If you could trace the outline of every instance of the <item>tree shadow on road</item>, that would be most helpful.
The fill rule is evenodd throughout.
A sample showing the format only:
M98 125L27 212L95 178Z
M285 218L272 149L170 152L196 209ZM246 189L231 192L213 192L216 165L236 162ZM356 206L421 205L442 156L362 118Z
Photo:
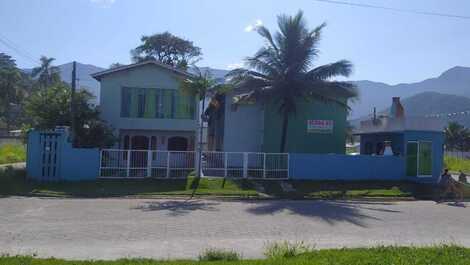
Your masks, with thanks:
M131 209L140 210L145 212L154 211L167 211L168 215L173 216L183 216L195 211L218 211L217 207L220 203L216 202L197 200L174 200L170 201L149 201Z
M372 220L381 221L382 219L370 215L371 211L385 212L390 213L399 213L400 211L393 210L380 207L380 205L388 205L388 203L376 202L364 202L344 201L323 200L319 201L270 201L256 202L253 207L247 209L248 212L253 214L260 215L275 214L283 211L287 211L291 214L295 214L308 217L316 218L326 222L331 225L334 225L339 222L347 222L364 228L368 228L365 220Z

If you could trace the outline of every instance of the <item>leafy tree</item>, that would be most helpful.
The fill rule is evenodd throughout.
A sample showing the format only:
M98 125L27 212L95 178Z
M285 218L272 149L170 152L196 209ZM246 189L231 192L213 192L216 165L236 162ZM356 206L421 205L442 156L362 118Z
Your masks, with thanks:
M282 131L280 145L280 151L285 152L287 132L289 117L295 114L299 100L318 100L323 102L337 104L349 110L347 103L343 99L347 97L356 97L357 93L353 84L347 82L331 81L334 76L349 76L352 70L352 65L349 61L343 60L329 64L311 68L319 53L318 46L325 23L311 30L307 28L303 14L300 10L295 16L279 15L278 20L279 31L273 36L268 29L263 26L258 27L257 32L267 42L254 56L246 59L246 64L249 69L236 69L228 73L232 83L238 91L247 92L235 98L240 102L254 100L275 104L282 118Z
M16 68L16 63L14 59L10 56L4 53L0 53L0 69L7 68Z
M12 126L19 127L23 119L22 110L22 103L25 96L29 93L30 87L30 80L27 74L23 73L16 66L15 60L11 57L3 53L0 53L0 117L6 125L8 131Z
M52 58L49 58L45 56L41 56L40 61L41 61L41 65L39 67L33 68L32 73L32 77L37 78L37 83L39 87L43 89L60 82L61 80L59 72L60 72L59 68L55 66L52 65L52 62L56 59Z
M143 36L141 39L142 44L133 50L131 50L132 59L134 62L138 62L148 60L156 60L162 63L181 69L186 69L188 65L193 64L199 60L202 54L200 48L196 46L191 41L180 38L168 32L163 32L165 33L156 34L149 36Z
M38 129L53 129L57 126L71 126L70 102L71 98L71 89L62 82L44 89L35 91L28 99L25 106L26 114L31 117L31 122L30 127ZM93 107L88 103L93 97L87 90L78 90L75 95L76 116L75 145L81 147L108 147L114 144L116 139L113 135L112 130L106 123L99 118L99 113L97 109ZM43 103L47 100L47 104Z
M450 122L446 128L445 129L445 142L446 148L450 150L454 150L465 151L469 149L470 145L470 131L462 125L456 122Z
M117 62L114 63L112 63L109 67L110 69L120 67L125 65Z

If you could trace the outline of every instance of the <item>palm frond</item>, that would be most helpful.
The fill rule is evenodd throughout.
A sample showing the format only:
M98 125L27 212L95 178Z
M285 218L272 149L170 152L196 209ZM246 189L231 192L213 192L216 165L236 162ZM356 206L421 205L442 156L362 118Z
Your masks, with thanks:
M258 34L260 35L267 40L270 45L276 52L277 54L279 51L279 49L274 41L272 36L270 32L267 28L263 26L259 26L257 29Z
M310 80L327 80L334 77L341 76L348 77L352 72L352 70L353 66L351 62L346 60L340 60L340 61L333 63L320 66L315 68L311 70L307 73L306 78Z

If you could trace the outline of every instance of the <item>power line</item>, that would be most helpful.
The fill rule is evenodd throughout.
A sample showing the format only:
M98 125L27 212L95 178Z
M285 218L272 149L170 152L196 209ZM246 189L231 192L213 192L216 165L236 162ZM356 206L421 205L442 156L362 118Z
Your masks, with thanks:
M368 8L379 9L398 12L407 13L417 14L422 15L432 16L447 17L461 19L470 20L470 16L459 15L444 13L433 12L417 10L396 8L383 6L382 6L367 4L351 2L340 1L334 0L314 0L312 1L327 3L331 4L344 5L358 7Z
M19 47L20 46L16 44L12 41L5 37L1 35L0 36L0 43L2 43L7 47L16 52L17 54L18 55L34 63L35 64L40 64L40 62L36 59L30 53L23 49Z

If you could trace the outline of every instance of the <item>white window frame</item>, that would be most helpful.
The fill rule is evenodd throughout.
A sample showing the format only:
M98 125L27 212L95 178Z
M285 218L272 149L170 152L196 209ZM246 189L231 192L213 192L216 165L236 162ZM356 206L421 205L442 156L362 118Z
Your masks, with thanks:
M418 140L410 140L406 141L406 147L408 144L409 143L416 143L417 145L417 152L416 171L416 176L406 176L408 177L427 178L432 178L432 173L434 165L434 162L432 157L433 153L432 146L433 142L429 140L420 141ZM420 175L419 171L420 153L420 149L421 143L431 143L431 175Z
M417 177L422 178L430 178L432 177L433 167L434 162L432 157L433 155L433 150L432 145L433 147L433 142L429 140L426 140L422 141L417 141L418 143L418 147L417 152L418 150L417 161ZM419 173L419 169L420 149L421 143L430 143L431 145L431 174L429 175L420 175Z

